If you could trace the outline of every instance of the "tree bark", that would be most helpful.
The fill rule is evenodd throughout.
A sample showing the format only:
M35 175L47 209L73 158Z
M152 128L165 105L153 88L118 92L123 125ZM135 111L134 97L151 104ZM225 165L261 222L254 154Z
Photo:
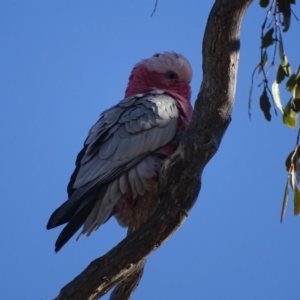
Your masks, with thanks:
M240 43L240 33L241 23L245 13L252 0L216 0L210 13L205 31L203 42L203 79L197 99L192 120L186 131L176 152L166 161L160 173L159 180L159 205L154 214L140 227L122 241L105 255L96 259L79 275L62 289L56 300L93 300L99 298L138 269L141 261L145 260L148 255L155 250L173 234L182 224L196 201L201 185L201 175L206 165L219 148L223 136L231 120L231 114L234 102Z
M127 236L131 234L147 221L157 208L158 204L158 183L153 178L152 190L147 192L146 194L138 199L133 209L133 218L129 226ZM137 287L140 281L143 274L147 258L145 257L139 262L135 265L135 270L115 287L111 293L109 300L129 300Z

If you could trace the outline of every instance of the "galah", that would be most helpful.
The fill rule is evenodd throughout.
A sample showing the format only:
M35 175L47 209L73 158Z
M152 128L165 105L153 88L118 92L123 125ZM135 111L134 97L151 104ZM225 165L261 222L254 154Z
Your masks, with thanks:
M183 56L174 52L163 52L142 60L135 65L130 75L124 99L114 106L102 113L100 118L90 130L83 148L79 153L76 160L76 167L71 177L67 189L69 199L53 212L47 224L47 229L51 229L60 225L67 223L59 235L55 245L55 252L59 251L70 238L84 225L78 238L84 234L88 236L113 215L121 226L129 226L133 215L133 208L136 202L141 200L150 189L164 160L173 153L179 144L180 138L191 118L192 108L190 101L191 92L190 84L192 77L192 69L187 59Z

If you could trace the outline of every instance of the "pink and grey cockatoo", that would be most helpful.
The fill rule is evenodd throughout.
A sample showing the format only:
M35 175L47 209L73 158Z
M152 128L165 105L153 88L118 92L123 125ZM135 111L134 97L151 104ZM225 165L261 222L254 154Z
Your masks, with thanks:
M191 92L189 84L192 78L192 69L187 59L183 56L174 52L164 52L142 60L134 66L130 76L124 99L114 106L102 113L100 118L90 130L83 148L79 153L76 160L76 167L71 177L67 189L69 199L53 212L47 224L47 230L66 223L55 244L55 251L59 251L64 245L79 229L83 224L83 228L79 236L86 234L88 236L113 215L121 226L127 226L131 223L133 205L150 190L153 179L158 176L158 172L165 158L172 154L178 146L182 133L191 119L192 111L190 100Z

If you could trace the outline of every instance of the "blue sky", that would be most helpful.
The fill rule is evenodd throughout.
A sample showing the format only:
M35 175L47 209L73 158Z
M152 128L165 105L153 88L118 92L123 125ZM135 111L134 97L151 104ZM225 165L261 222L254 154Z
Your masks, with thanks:
M86 267L91 260L104 254L122 239L126 232L112 219L89 238L84 238L77 242L73 238L58 254L54 255L54 242L61 228L46 232L45 226L50 215L66 198L66 186L74 166L75 158L89 130L101 112L122 99L131 69L136 62L157 52L172 50L183 54L189 59L194 70L192 88L194 101L198 92L201 80L201 52L203 32L212 1L159 1L156 14L150 18L155 1L56 1L4 1L0 1L0 97L1 101L0 120L1 125L0 174L2 186L0 220L3 233L0 261L1 295L7 299L53 299L62 287ZM260 26L265 13L258 6L258 1L254 1L243 22L241 51L236 99L232 122L216 155L207 166L203 175L202 189L197 202L186 221L176 234L149 258L145 274L132 299L207 299L299 299L300 261L299 217L294 218L291 200L283 225L278 223L286 178L284 160L295 144L296 131L282 126L281 117L273 117L271 124L265 121L258 105L260 89L255 88L251 122L247 117L247 104L251 72L259 60ZM299 36L299 24L293 20L291 32L284 35L287 55L293 67L299 65L299 53L295 43ZM299 17L299 6L294 9Z

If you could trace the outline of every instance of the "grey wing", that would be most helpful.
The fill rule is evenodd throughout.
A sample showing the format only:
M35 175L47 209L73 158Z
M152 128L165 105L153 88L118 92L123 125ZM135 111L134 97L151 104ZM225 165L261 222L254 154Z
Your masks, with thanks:
M97 178L97 183L105 183L122 174L124 168L126 169L139 161L148 153L153 152L171 141L175 135L178 123L179 112L176 106L176 101L170 96L166 94L155 94L149 93L140 98L126 99L120 102L118 106L103 113L102 118L91 128L89 136L85 143L87 147L80 163L80 167L72 188L78 189Z
M176 100L169 95L163 92L156 91L151 93L138 95L122 100L119 104L104 112L99 120L91 129L82 150L77 157L76 168L71 178L68 188L69 199L51 215L47 229L69 222L63 235L63 244L85 223L83 233L89 233L98 227L110 217L114 206L120 197L125 193L129 186L137 185L136 189L143 189L127 176L128 171L148 156L171 141L176 134L179 117L179 111L176 105ZM137 179L137 181L143 182L143 178Z

